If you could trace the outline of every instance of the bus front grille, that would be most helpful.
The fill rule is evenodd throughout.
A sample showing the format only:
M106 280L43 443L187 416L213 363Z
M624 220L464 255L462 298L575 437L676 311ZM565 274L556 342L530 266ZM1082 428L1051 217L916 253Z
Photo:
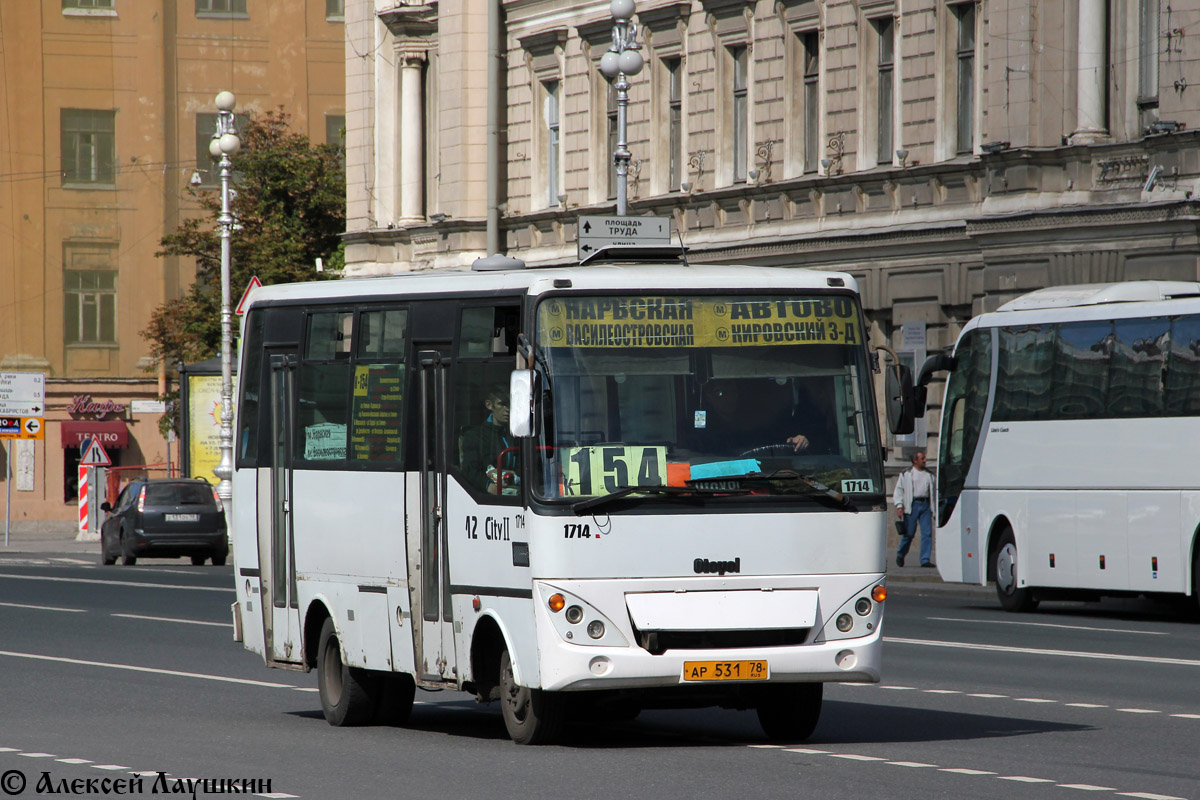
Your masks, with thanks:
M635 629L638 644L652 655L660 655L670 650L732 649L741 648L793 646L806 643L812 628L778 629L719 630L713 631L678 630L643 631Z

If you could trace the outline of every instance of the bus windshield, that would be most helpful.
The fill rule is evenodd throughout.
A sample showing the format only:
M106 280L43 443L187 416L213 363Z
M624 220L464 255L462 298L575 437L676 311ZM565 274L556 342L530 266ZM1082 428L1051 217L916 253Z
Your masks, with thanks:
M743 499L831 495L849 507L856 496L883 492L882 461L874 411L871 376L858 302L852 295L795 296L667 295L609 296L553 296L540 301L536 312L538 365L542 373L542 422L533 490L542 501L577 501L622 492L638 497L673 495L734 496ZM629 487L664 487L639 493Z

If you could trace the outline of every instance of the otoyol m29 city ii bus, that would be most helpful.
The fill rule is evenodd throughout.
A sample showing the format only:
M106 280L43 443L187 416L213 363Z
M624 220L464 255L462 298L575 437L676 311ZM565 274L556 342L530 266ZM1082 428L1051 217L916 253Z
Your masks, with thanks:
M461 689L500 703L508 732L521 744L553 741L570 715L614 703L625 713L647 706L721 706L755 710L771 737L806 737L818 721L824 681L871 682L879 680L886 515L873 366L855 282L846 274L770 268L609 265L567 268L454 271L264 287L253 293L243 324L233 497L237 635L270 666L317 671L322 710L333 725L406 719L416 687Z
M951 356L933 356L918 379L918 394L933 373L949 368L939 445L936 559L943 580L981 584L994 579L1002 607L1015 611L1034 610L1040 599L1128 594L1198 596L1200 508L1200 283L1143 281L1114 284L1055 287L1029 293L967 323Z

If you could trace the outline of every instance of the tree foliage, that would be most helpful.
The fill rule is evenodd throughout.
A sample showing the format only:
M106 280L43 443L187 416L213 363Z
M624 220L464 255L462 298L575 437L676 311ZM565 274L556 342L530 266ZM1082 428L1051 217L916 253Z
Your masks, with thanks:
M243 147L233 158L235 172L230 187L236 192L231 202L235 225L231 238L231 302L235 305L253 275L265 285L323 278L340 271L344 261L339 235L345 230L345 183L340 146L310 143L307 137L288 128L289 116L281 110L250 116L239 132ZM172 366L178 362L190 363L212 357L220 349L220 190L189 190L205 213L200 217L188 219L162 239L158 256L179 256L196 260L196 281L182 297L166 301L154 311L148 325L140 334L150 343L150 354ZM323 258L327 272L315 273L315 259Z

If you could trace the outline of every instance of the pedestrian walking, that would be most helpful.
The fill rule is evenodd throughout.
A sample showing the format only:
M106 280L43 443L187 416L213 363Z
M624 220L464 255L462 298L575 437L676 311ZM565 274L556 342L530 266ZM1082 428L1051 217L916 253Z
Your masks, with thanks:
M936 482L933 475L926 468L926 453L919 451L911 455L912 468L902 473L898 478L893 495L893 501L898 515L905 523L896 558L896 566L903 566L918 525L921 529L920 560L922 567L933 567L932 554L932 510L936 503Z

